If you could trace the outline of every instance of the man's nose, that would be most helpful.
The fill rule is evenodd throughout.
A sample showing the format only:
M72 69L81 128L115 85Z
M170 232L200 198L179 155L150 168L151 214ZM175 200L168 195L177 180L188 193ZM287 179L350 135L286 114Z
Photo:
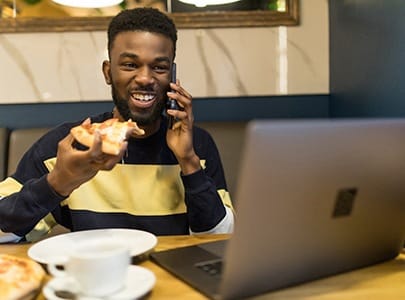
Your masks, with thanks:
M135 77L135 80L138 84L145 85L151 84L153 81L152 71L148 68L146 67L144 67L139 69Z

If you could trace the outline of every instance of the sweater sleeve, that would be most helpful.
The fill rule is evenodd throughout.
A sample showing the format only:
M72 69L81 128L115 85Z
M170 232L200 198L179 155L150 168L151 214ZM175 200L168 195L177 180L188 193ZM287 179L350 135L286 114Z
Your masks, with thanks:
M56 151L57 140L54 134L50 134L36 142L24 155L19 164L15 173L11 176L0 182L0 225L1 237L0 242L8 242L16 240L15 236L19 237L23 237L28 233L47 215L58 207L60 202L66 198L57 194L49 185L47 179L48 171L43 161L54 156Z
M203 162L203 168L196 172L185 176L181 176L185 191L185 201L187 208L187 213L191 233L202 233L206 232L215 233L231 233L233 226L233 211L231 201L228 193L226 190L226 183L222 165L219 154L214 141L208 133L202 130L195 133L194 140L195 149L197 154Z
M6 232L12 233L18 236L23 236L32 230L38 222L55 209L64 198L54 192L47 182L46 175L43 175L42 177L30 180L25 183L20 190L13 193L0 199L0 229L3 233ZM7 185L7 181L14 180L9 178L0 184L0 190Z

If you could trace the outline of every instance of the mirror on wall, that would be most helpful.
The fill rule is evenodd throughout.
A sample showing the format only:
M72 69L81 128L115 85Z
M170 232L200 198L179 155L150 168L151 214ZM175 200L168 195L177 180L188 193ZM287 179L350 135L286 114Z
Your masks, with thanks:
M291 26L297 25L299 21L298 0L242 0L227 4L200 7L177 0L125 0L115 6L95 9L70 7L57 4L50 0L0 0L0 32L5 33L32 32L92 31L102 31L106 30L111 17L123 9L137 7L155 7L170 14L178 28L215 28L238 27Z

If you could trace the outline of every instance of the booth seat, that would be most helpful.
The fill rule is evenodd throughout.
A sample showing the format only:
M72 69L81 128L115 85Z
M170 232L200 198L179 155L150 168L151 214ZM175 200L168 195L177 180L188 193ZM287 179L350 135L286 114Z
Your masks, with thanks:
M16 129L11 131L9 137L9 141L7 165L7 176L11 175L15 171L19 161L23 155L33 143L49 130L48 128L25 128L21 129Z
M0 128L0 179L4 178L6 175L7 156L8 148L8 129L6 128Z
M215 141L219 151L224 169L229 192L234 200L237 184L237 179L239 172L239 167L243 150L246 127L247 127L247 122L205 122L197 123L196 125L205 129L211 134Z

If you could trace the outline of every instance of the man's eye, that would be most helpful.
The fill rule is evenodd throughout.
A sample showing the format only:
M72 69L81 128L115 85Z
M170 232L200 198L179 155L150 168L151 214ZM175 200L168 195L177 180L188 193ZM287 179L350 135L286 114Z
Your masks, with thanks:
M126 68L132 68L130 69L135 68L136 68L136 64L132 63L123 63L122 65Z
M168 68L164 66L154 66L154 70L158 72L163 72L167 70L168 70Z

